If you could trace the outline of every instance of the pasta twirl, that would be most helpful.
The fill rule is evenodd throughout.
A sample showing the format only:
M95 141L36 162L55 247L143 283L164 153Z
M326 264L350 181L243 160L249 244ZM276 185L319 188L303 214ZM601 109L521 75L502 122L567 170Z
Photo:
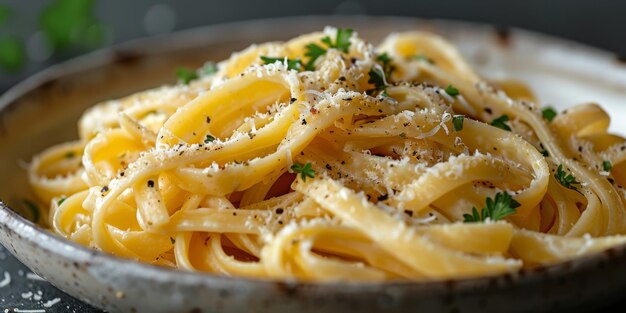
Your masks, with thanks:
M79 121L79 140L49 148L33 158L28 175L39 202L49 204L48 225L59 235L93 248L155 265L237 276L326 281L434 280L492 275L565 260L626 243L625 191L621 186L626 182L626 140L608 133L609 115L595 104L584 104L559 114L539 106L528 87L513 81L486 81L473 70L450 43L432 34L417 32L391 34L376 48L351 30L327 27L323 32L304 35L289 41L255 45L218 64L218 71L186 84L162 87L93 106Z

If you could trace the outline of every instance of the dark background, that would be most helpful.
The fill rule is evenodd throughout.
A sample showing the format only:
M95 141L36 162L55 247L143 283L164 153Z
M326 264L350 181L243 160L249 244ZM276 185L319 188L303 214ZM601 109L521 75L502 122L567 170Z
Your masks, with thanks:
M177 0L157 1L139 0L0 0L0 5L8 6L11 11L4 23L0 23L0 38L11 38L21 42L24 58L22 66L10 72L0 66L0 91L5 90L25 77L45 67L77 54L96 48L127 40L205 25L232 21L283 16L322 14L348 14L393 15L462 20L488 23L503 26L518 27L567 38L609 50L626 58L626 2L617 0L536 0L508 1L504 0L404 1L379 0L375 1L356 0L342 1L321 0L278 1L230 0L225 1ZM42 27L42 14L51 7L57 11L70 11L65 20L79 20L77 29L96 32L98 40L75 39L68 45L50 44L48 27ZM81 12L72 14L72 10Z
M343 14L390 15L461 20L487 23L496 25L523 28L570 39L612 51L619 57L626 58L626 1L606 0L536 0L514 1L497 0L413 1L356 1L307 0L293 1L249 1L239 0L217 1L183 0L156 1L136 0L0 0L0 93L26 77L46 67L76 55L124 41L205 25L241 20L302 15ZM44 282L25 278L29 271L0 248L0 272L5 271L12 273L11 285L0 289L0 309L43 309L42 304L59 296L62 301L49 308L45 312L90 312L89 307L64 295ZM37 301L22 294L30 291L41 291L43 301ZM606 309L602 312L622 312L624 305Z

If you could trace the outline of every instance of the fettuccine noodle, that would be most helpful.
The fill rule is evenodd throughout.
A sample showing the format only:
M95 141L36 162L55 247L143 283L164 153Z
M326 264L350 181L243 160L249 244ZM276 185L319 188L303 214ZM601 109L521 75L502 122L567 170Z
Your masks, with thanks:
M626 140L608 133L609 115L596 104L583 104L546 119L530 90L520 83L483 80L464 60L452 45L436 35L417 31L389 35L377 48L362 40L355 32L327 27L324 32L309 34L287 41L254 45L218 64L218 71L190 82L158 88L93 106L79 120L79 140L54 146L34 157L29 169L30 182L39 202L47 204L47 224L58 235L92 248L155 265L236 276L314 281L434 280L492 275L571 259L626 243L625 190L620 186L626 183ZM315 59L312 44L323 49ZM486 219L489 206L497 210Z

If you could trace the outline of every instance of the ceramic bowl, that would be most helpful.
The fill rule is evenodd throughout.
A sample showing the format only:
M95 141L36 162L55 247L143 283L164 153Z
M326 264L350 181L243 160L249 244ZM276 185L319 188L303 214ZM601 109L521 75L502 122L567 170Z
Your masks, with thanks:
M226 24L196 29L162 37L140 40L96 52L52 67L28 79L5 93L0 99L0 193L4 202L0 206L0 242L28 267L65 292L95 306L111 312L357 312L553 312L559 309L592 307L605 304L618 298L626 287L626 248L621 247L561 264L494 277L422 283L360 284L349 283L311 284L283 281L261 281L171 270L126 260L85 248L61 238L35 225L20 215L21 198L30 196L25 170L18 165L47 146L77 137L76 122L82 111L97 102L174 81L174 69L178 66L199 66L207 60L221 60L255 42L287 39L302 33L320 30L326 25L354 28L366 39L376 42L390 32L420 29L440 33L457 44L467 59L488 78L517 78L529 83L544 102L562 108L588 101L598 101L615 117L626 118L626 107L620 104L626 97L626 66L611 54L578 44L520 30L496 29L490 26L454 22L385 17L297 17ZM610 130L626 134L626 124L618 121Z

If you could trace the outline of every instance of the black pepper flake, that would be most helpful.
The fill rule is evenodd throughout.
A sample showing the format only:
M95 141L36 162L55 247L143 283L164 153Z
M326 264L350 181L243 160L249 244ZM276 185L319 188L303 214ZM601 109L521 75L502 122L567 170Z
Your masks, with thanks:
M491 108L486 107L485 109L484 107L484 111L489 114L492 114L493 113Z
M147 182L147 186L150 188L154 188L154 181L152 180L148 180Z
M284 212L283 208L278 208L275 210L276 214L282 214Z
M583 147L582 146L578 146L578 150L581 154L583 150Z
M104 186L103 188L102 186L101 193L106 193L109 189L109 187L108 186Z
M615 182L614 179L610 178L607 178L608 181L612 184Z
M330 164L326 164L325 167L327 170L331 171L332 170L332 166Z
M307 123L306 119L303 119L302 121L302 125L307 125Z
M295 98L291 98L290 101L290 103L294 103L297 99Z
M206 123L210 123L211 121L211 119L208 115L206 118Z
M346 78L343 76L342 76L338 78L340 81L346 81Z
M414 216L413 215L413 211L411 210L404 210L404 213L410 217Z
M384 201L388 199L388 194L383 194L385 195L378 196L377 199L379 201Z
M120 175L121 176L123 177L125 174L125 172L121 172Z
M279 220L278 223L278 224L283 225L283 221Z

